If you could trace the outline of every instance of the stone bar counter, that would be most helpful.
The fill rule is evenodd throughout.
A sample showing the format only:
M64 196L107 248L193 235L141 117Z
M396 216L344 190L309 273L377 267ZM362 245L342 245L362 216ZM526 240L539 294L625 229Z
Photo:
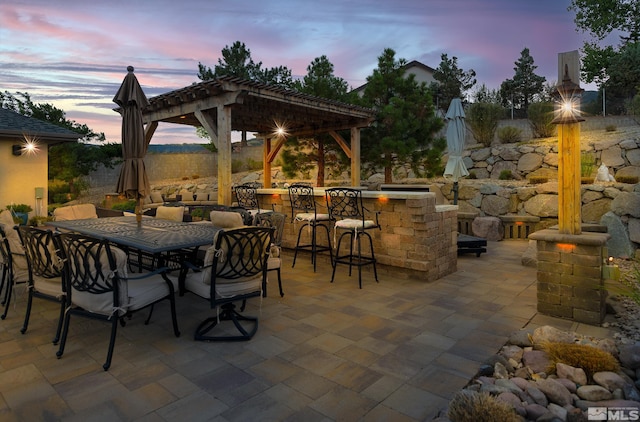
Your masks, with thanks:
M374 249L377 262L392 271L400 268L402 273L427 281L434 281L457 270L457 217L458 207L454 205L436 205L436 194L428 192L384 191L372 191L362 190L364 207L370 211L366 219L375 219L374 212L379 212L378 219L382 230L368 230L373 239ZM288 189L258 189L260 205L263 209L272 209L287 215L283 237L283 248L294 248L302 222L292 222L292 212ZM314 188L318 213L328 213L324 188ZM320 229L317 233L319 244L327 244L326 236ZM302 231L301 243L309 243L309 230ZM337 238L331 225L330 230L330 239L334 247ZM298 253L298 259L310 259L308 253ZM363 253L368 253L368 242L363 242ZM328 256L328 252L320 254Z

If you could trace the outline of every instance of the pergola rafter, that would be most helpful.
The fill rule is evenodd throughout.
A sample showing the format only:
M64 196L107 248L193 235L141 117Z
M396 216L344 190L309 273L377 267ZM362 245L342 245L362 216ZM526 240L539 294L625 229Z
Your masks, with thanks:
M271 163L286 140L276 134L277 127L281 126L286 129L286 136L310 136L321 133L330 133L351 159L352 185L360 184L360 128L368 126L374 120L374 111L366 108L317 97L234 77L222 77L214 80L206 81L160 95L149 99L149 106L143 110L143 118L147 126L147 140L151 137L159 122L187 125L204 128L210 136L218 150L218 186L231 186L231 131L255 132L264 137L264 187L270 187ZM218 203L231 204L231 189L218 189ZM340 130L350 130L351 139L350 146L336 133ZM276 143L272 146L272 139L276 139Z

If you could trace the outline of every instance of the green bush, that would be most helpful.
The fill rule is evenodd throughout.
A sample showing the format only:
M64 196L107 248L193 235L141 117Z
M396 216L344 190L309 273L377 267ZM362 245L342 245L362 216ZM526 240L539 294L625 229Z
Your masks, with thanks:
M512 173L511 170L505 169L506 170L502 170L499 175L499 180L511 180L514 178Z
M505 126L498 129L497 132L498 139L503 143L513 143L521 141L522 130L518 128L511 126Z
M605 126L605 131L608 132L615 132L617 129L618 128L614 125L612 124Z
M263 169L263 162L261 161L254 160L250 158L248 158L247 161L247 165L248 169L254 171Z
M112 205L112 209L115 210L127 211L131 212L135 212L136 202L137 201L133 199L123 202Z
M594 154L587 152L583 152L581 155L581 177L587 178L592 176L595 165L596 160Z
M477 175L474 171L470 171L468 176L466 177L469 179L477 179Z
M554 115L554 105L550 102L539 102L537 103L532 103L528 109L528 116L530 124L534 133L534 137L543 138L554 136L556 127L552 122Z
M477 142L478 142L486 146L490 146L494 138L499 120L504 117L504 109L499 105L491 103L475 103L470 105L466 111L466 121L468 126Z

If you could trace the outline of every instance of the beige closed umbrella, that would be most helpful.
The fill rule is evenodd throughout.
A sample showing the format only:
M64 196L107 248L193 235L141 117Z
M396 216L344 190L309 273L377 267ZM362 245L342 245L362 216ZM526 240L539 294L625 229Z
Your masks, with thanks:
M464 151L466 134L465 114L460 98L454 98L450 104L449 108L445 116L447 123L446 136L448 152L449 155L444 174L445 177L449 176L453 178L454 204L458 203L458 182L459 178L470 175L463 161L462 155Z
M113 101L120 106L118 110L122 116L122 149L123 161L116 189L119 194L125 194L127 198L136 200L136 215L139 222L141 218L141 198L150 194L150 185L143 160L147 151L148 143L145 139L142 110L149 105L148 101L136 77L132 66L127 66L128 72L115 96Z

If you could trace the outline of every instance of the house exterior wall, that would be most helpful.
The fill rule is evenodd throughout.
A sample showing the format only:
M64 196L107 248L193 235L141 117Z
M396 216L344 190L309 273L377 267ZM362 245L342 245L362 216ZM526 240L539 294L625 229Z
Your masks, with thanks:
M2 209L11 204L26 204L31 206L34 211L30 213L30 217L37 215L46 215L47 206L48 154L48 145L40 145L40 151L34 154L16 156L12 155L12 145L16 144L15 140L0 138L0 187L0 208ZM36 187L44 188L44 194L42 200L36 200Z

